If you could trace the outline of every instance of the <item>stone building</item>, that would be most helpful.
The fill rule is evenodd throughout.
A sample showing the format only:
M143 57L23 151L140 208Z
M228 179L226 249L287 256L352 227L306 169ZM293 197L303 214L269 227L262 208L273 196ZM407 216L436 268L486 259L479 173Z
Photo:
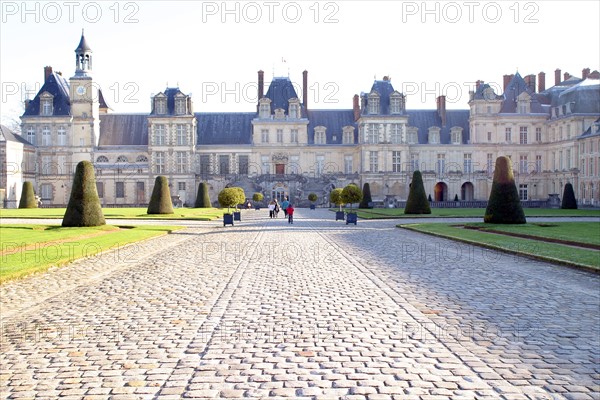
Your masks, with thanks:
M426 191L435 200L487 200L491 187L495 158L505 154L512 159L522 200L546 200L550 194L562 194L564 185L571 181L581 204L597 204L600 200L600 133L600 73L585 68L580 79L556 69L553 87L546 88L545 73L522 77L519 73L504 76L503 93L496 93L490 84L478 81L465 110L447 110L445 96L436 98L436 107L429 110L410 110L406 96L394 88L388 77L375 81L369 91L354 96L351 108L340 110L311 109L307 103L308 73L303 71L301 97L288 77L274 77L265 92L264 72L258 71L258 103L255 110L239 113L214 113L194 109L192 98L179 88L167 88L152 97L149 113L131 114L114 113L107 105L92 73L92 51L83 34L76 50L75 75L68 79L46 66L44 84L33 100L27 102L25 112L21 118L23 140L33 145L35 157L35 187L45 204L64 205L68 200L72 174L78 160L91 160L96 167L99 193L104 205L143 205L148 203L155 177L162 174L168 177L172 194L188 204L193 204L199 182L208 182L213 200L225 186L242 186L249 197L255 192L262 192L267 199L288 197L302 205L311 191L317 194L324 205L331 189L353 182L361 185L368 181L375 203L388 205L406 199L412 172L417 169L422 172Z

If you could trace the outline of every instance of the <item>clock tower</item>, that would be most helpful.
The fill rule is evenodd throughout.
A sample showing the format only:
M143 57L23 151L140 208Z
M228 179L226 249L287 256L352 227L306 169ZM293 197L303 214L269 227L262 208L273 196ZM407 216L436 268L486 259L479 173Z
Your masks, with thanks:
M76 163L83 160L93 161L92 156L94 148L98 146L99 134L99 88L97 83L93 79L91 75L92 71L92 51L88 44L82 31L81 39L75 51L76 55L76 66L75 75L70 78L70 88L71 110L73 121L72 141L71 144L73 151L73 162Z

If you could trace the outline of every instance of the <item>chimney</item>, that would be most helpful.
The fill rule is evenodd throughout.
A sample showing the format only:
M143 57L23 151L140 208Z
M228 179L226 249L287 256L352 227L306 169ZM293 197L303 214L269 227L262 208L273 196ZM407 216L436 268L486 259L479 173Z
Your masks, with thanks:
M582 71L582 79L586 79L589 76L590 72L590 68L584 68Z
M524 80L528 88L530 88L535 94L536 88L536 77L534 74L530 74L530 75L525 76Z
M565 72L564 75L564 81L568 80L571 76L568 72Z
M354 121L358 121L359 117L360 119L360 114L359 95L357 94L356 93L353 97L353 107Z
M259 100L264 97L264 71L260 70L258 72L258 100Z
M308 79L307 77L308 73L305 69L303 72L303 102L305 110L308 111Z
M484 83L484 81L478 80L476 82L476 91L478 90L480 86Z
M437 110L438 114L441 118L442 126L446 126L446 98L444 95L440 95L442 96L437 97Z
M46 82L51 74L52 74L53 70L51 66L45 66L44 69L44 82Z
M588 78L593 79L600 79L600 75L599 71L595 70L589 74L588 77Z
M503 91L505 92L508 86L514 75L504 75L503 78Z
M555 86L560 84L561 82L561 71L560 69L556 69L555 72Z
M540 72L538 75L538 92L542 92L545 91L545 74L544 72Z

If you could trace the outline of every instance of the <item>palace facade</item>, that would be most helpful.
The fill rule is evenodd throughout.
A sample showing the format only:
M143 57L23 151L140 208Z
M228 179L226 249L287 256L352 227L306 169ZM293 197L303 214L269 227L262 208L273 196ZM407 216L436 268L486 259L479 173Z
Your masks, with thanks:
M15 207L19 201L22 181L31 180L45 205L63 206L68 202L75 164L84 159L95 164L98 192L104 205L144 205L148 203L155 177L162 174L168 177L172 195L192 206L200 182L209 182L212 200L226 186L242 186L249 197L255 192L262 192L267 199L289 196L293 202L302 204L313 191L324 205L332 189L353 182L361 186L368 181L375 202L389 207L407 198L409 185L414 169L422 172L426 191L435 200L487 200L491 189L494 164L497 156L506 155L511 158L520 195L523 200L545 200L554 193L561 196L566 182L573 183L580 204L598 204L600 200L600 73L583 68L581 79L555 70L554 85L546 88L545 74L522 76L518 73L503 76L503 94L496 93L490 84L478 81L465 110L447 110L445 96L438 97L434 110L412 110L407 107L407 96L395 89L387 77L375 81L369 91L354 96L352 108L344 110L321 110L309 108L307 103L308 73L304 71L301 98L288 77L273 78L265 92L264 72L258 71L258 103L256 109L243 113L194 112L192 97L178 88L168 88L152 97L150 113L118 114L109 109L92 75L93 53L83 34L76 50L75 74L68 80L50 67L44 67L44 83L33 100L27 101L19 137L2 126L0 143L3 171L0 181L7 207Z

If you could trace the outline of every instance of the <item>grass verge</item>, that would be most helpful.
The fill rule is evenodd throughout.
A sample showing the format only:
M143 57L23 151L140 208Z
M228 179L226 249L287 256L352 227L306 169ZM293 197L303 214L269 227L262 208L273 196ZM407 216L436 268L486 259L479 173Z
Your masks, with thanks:
M150 215L146 213L147 208L103 208L103 213L106 219L151 219L174 220L192 220L209 221L222 218L223 210L216 208L175 208L173 214ZM3 218L63 218L65 212L65 208L39 208L37 209L0 209L0 217Z
M404 215L404 208L386 209L382 207L377 209L354 209L358 214L358 218L369 219L406 218L432 218L439 217L454 218L479 217L483 219L485 208L432 208L432 214L414 215ZM580 209L574 210L526 208L524 210L526 217L600 217L600 210L588 209ZM338 209L331 209L332 212Z
M176 230L185 228L178 226L139 226L119 227L107 225L99 227L79 228L68 228L52 225L38 225L24 224L22 225L8 225L0 226L0 284L31 274L45 271L51 267L64 265L81 258L90 257L109 249L116 249L125 245L169 233ZM119 255L124 257L128 255L124 253Z

